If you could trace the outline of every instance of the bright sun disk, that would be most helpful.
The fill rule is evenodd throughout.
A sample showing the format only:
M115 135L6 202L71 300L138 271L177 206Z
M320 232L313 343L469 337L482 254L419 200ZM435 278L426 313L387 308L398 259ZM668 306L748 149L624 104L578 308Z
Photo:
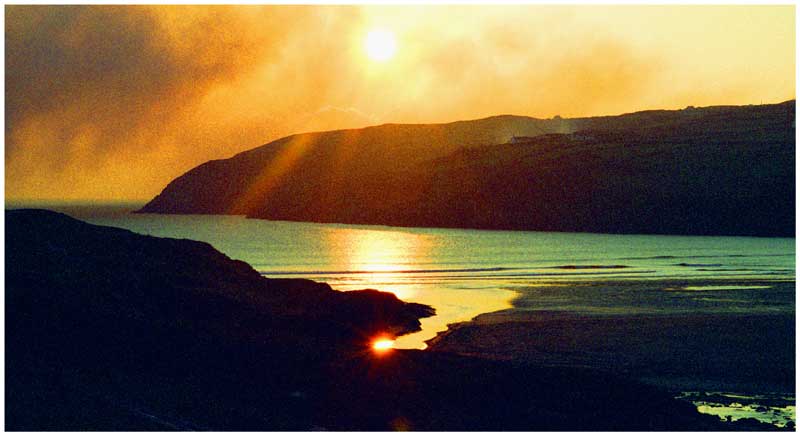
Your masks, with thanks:
M382 62L391 59L395 54L397 47L396 39L393 32L383 29L375 29L368 32L365 41L365 47L368 57L373 60Z

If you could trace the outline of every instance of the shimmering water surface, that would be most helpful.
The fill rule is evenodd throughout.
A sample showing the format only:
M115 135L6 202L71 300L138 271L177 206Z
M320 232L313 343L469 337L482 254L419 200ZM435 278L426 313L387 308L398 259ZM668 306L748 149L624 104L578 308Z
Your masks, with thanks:
M561 233L414 228L253 220L238 216L130 214L137 205L83 206L82 205L36 205L58 210L92 223L125 228L143 234L206 241L232 258L243 260L267 277L303 277L325 282L340 290L371 288L393 292L401 299L428 304L436 308L437 316L422 320L423 331L399 338L394 346L401 348L424 348L424 341L445 330L448 323L468 320L479 314L508 308L518 289L576 281L719 279L760 279L768 281L793 281L795 276L795 239L785 238L703 237ZM769 284L756 286L714 285L677 287L671 296L707 292L739 292L732 303L748 309L752 300L769 298ZM559 309L586 303L577 298L562 303ZM642 303L657 309L662 300L650 299ZM787 304L794 311L794 295ZM724 297L714 304L726 304Z

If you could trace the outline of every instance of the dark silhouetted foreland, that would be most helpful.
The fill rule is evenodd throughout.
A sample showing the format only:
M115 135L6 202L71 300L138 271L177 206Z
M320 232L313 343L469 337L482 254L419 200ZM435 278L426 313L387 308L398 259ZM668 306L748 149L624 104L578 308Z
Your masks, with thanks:
M675 111L648 111L616 116L573 119L540 119L506 116L436 125L383 125L361 129L301 134L287 137L227 159L206 162L174 180L139 212L194 214L240 214L265 219L407 226L624 233L719 235L794 236L795 207L795 100L779 104L693 108Z
M86 224L64 215L40 210L6 211L6 275L5 424L7 430L305 430L313 429L354 430L414 429L419 430L718 430L732 427L712 417L698 415L693 406L649 387L604 372L492 361L446 353L394 350L379 357L368 349L364 340L388 329L399 333L416 329L418 318L431 315L430 307L399 301L392 295L375 291L341 293L309 280L267 280L242 262L231 260L205 243L143 236L124 230Z

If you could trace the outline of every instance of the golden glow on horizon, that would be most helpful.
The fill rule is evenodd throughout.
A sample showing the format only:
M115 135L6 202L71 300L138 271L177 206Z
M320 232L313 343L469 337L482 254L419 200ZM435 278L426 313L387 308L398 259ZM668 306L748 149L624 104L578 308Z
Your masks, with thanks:
M369 31L364 42L365 49L370 59L381 62L387 61L394 57L397 47L396 37L394 33L385 29L374 29Z

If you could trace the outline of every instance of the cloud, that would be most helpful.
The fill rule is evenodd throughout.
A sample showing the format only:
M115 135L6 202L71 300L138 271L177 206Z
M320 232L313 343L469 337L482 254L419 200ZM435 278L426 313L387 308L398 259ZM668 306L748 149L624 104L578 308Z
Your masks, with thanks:
M326 6L32 6L6 5L6 195L15 198L151 198L174 177L207 160L224 158L286 135L304 131L359 127L370 124L444 122L507 113L544 117L610 114L642 109L784 100L794 96L794 8L522 6ZM381 64L368 61L362 49L365 32L378 26L398 33L397 58ZM734 24L739 38L728 38Z
M163 139L188 126L184 124L204 97L218 84L234 80L266 59L279 58L282 46L311 11L302 7L269 9L244 7L130 6L6 6L6 136L7 184L14 188L28 179L72 179L72 185L80 184L92 174L121 159L156 153L165 145ZM128 171L137 171L136 162L131 162Z
M181 109L203 95L218 80L228 80L267 51L266 41L237 25L243 19L236 9L225 8L196 10L190 8L130 6L7 6L6 11L6 132L11 140L7 145L7 156L12 155L21 144L11 132L25 128L26 121L48 119L58 126L56 139L62 148L69 147L82 132L91 131L92 143L91 150L100 153L117 143L124 142L140 129L157 130L180 113ZM182 22L179 33L172 29L172 19Z

